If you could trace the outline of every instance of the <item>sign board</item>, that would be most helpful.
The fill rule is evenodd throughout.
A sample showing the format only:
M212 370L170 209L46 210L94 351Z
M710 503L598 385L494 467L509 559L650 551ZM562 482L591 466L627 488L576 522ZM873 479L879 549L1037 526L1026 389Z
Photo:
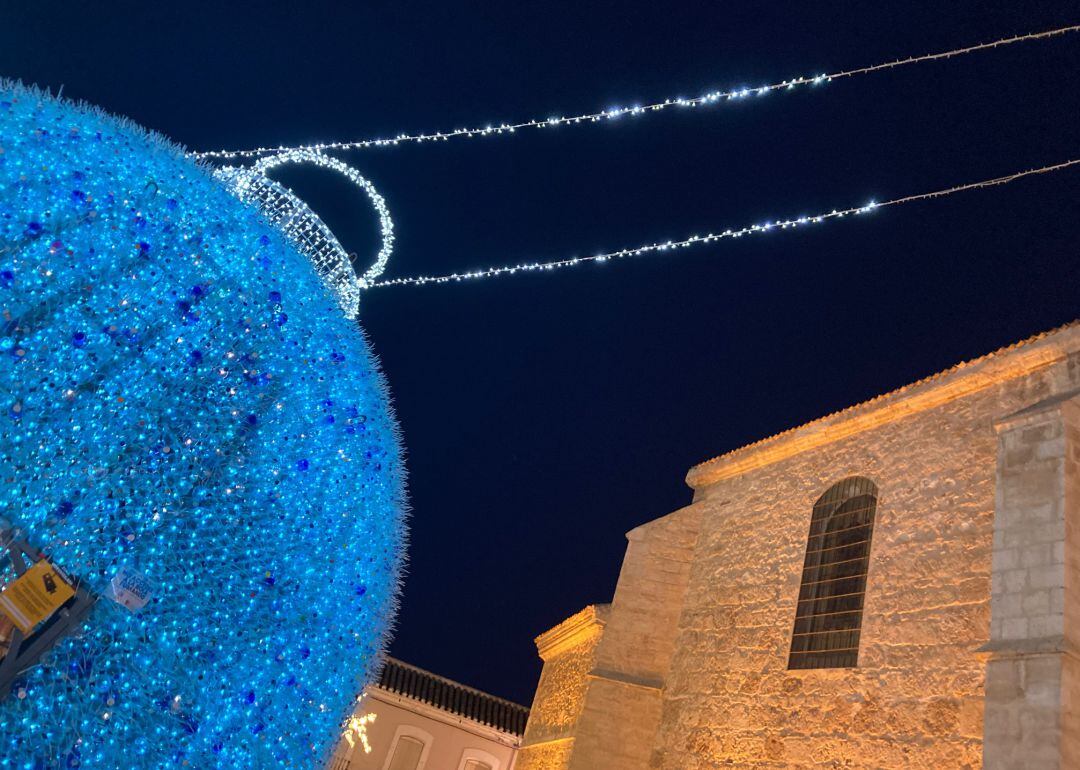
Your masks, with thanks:
M137 611L143 608L149 601L151 597L151 589L150 582L142 575L125 567L111 580L111 598L118 603L130 610Z
M24 635L28 635L36 625L47 618L75 595L75 591L58 570L53 567L47 560L43 559L37 562L4 588L0 595L0 609Z

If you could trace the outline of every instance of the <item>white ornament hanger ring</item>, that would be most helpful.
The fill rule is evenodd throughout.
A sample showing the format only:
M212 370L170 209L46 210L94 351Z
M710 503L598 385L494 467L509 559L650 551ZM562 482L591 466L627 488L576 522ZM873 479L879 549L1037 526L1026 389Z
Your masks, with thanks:
M214 173L228 183L234 194L242 200L259 204L270 223L280 228L313 263L317 271L335 293L344 311L350 315L357 313L360 292L370 286L384 271L394 245L393 223L385 200L371 182L350 166L317 150L298 148L262 158L250 167L224 167ZM381 239L380 248L372 265L358 277L348 254L326 224L291 190L267 175L272 170L285 164L311 164L336 171L346 177L365 193L378 215Z

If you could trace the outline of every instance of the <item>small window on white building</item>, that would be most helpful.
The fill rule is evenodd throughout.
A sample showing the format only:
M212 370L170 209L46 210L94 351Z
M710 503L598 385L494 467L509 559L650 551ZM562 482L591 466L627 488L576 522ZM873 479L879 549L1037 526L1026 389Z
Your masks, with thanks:
M460 760L455 770L503 770L502 763L497 757L486 751L478 748L466 748L463 752Z
M395 745L393 755L386 770L417 770L422 757L425 745L422 741L412 737L401 735Z

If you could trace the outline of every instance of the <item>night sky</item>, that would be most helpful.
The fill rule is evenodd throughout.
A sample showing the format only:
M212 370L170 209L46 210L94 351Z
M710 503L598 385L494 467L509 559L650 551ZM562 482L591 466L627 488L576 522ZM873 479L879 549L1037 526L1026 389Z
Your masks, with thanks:
M656 256L562 271L443 286L374 289L363 297L362 322L384 364L405 438L413 512L409 566L392 654L450 677L528 704L540 669L532 638L586 604L611 600L629 529L689 503L684 474L691 465L1080 316L1080 169L932 202L886 209L865 217ZM1075 5L1059 2L413 3L169 3L11 2L0 0L0 73L90 101L199 150L365 137L566 114L854 67L1078 22ZM513 136L353 152L340 155L374 182L391 206L399 239L387 276L433 273L590 253L931 190L1080 156L1080 33L721 106ZM365 266L376 245L375 221L361 194L325 171L280 175L303 194Z

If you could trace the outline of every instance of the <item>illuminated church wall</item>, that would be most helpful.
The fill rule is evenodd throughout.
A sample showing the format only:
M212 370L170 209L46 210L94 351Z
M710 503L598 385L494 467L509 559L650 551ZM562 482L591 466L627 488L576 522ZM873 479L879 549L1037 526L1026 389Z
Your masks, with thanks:
M595 668L597 647L610 611L609 605L588 606L535 639L544 665L524 737L525 746L519 754L515 770L553 770L566 767L573 748L588 686L588 674Z
M987 768L1066 767L1080 741L1071 702L1078 689L1073 658L1058 649L1072 645L1070 629L1080 627L1080 557L1080 544L1069 539L1080 520L1080 395L1080 328L1072 326L1003 351L695 467L686 478L695 491L693 504L653 524L677 519L697 534L679 607L655 605L654 628L663 637L675 612L670 660L655 688L661 706L649 717L628 698L610 699L594 714L586 707L575 729L575 749L562 768L692 770L715 767L806 768L815 767L982 768L986 722ZM814 504L833 484L848 477L864 477L877 487L857 667L788 669ZM619 599L627 572L625 565L615 599L588 681L587 703L616 681L640 685L634 655L620 642ZM612 725L633 725L652 750L632 758L624 756ZM670 579L672 562L655 566ZM578 748L591 744L588 761ZM631 539L628 562L638 545Z

